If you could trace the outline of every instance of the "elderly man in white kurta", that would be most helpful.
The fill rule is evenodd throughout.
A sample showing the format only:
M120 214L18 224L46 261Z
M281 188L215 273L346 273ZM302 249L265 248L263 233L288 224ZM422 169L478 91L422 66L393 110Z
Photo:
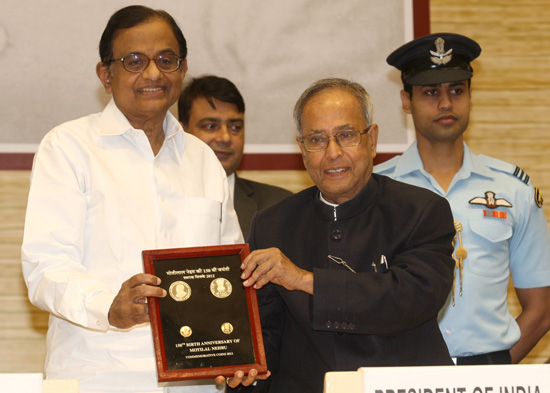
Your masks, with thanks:
M168 109L178 98L187 67L185 38L168 13L139 6L131 6L118 11L110 20L100 44L101 61L97 66L97 73L106 90L114 97L102 112L60 125L48 133L40 144L33 167L22 251L23 272L33 304L51 313L47 339L46 378L79 379L80 392L163 392L163 387L157 381L153 344L146 301L147 296L166 297L157 277L143 273L142 250L237 243L243 240L229 194L224 170L210 148L192 135L187 135ZM200 392L217 391L213 380L203 385L192 383L169 391ZM120 21L131 21L132 27Z

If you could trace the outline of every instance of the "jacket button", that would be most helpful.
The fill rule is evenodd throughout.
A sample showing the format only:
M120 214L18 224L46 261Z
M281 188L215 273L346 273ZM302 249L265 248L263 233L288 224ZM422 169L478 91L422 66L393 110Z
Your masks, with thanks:
M348 327L350 330L354 330L356 327L354 323L349 323Z
M342 322L341 327L344 331L345 330L348 328L348 324L344 322Z
M335 323L334 321L334 328L339 329L341 327L340 323L336 321Z
M339 240L341 239L343 235L341 231L339 230L334 230L332 234L333 239L335 240Z
M331 321L327 321L325 325L328 329L332 328L333 325Z

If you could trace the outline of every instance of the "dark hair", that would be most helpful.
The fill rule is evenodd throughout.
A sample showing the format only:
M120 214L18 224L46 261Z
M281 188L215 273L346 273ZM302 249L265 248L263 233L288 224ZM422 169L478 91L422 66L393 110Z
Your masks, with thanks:
M190 114L192 103L198 98L202 97L206 99L212 108L216 108L214 104L213 99L233 104L236 106L239 113L245 113L245 104L242 96L236 86L228 79L211 75L195 78L185 86L178 101L178 118L186 128L189 123Z
M296 103L294 109L294 120L300 137L303 137L302 126L302 116L304 107L311 99L328 90L340 90L348 92L356 98L367 127L371 125L373 121L373 105L371 97L364 88L358 83L348 80L340 78L326 78L315 82L304 91Z
M116 34L120 30L127 29L138 25L156 18L162 19L170 25L177 40L180 52L179 55L184 60L187 56L187 47L185 37L173 17L163 10L156 10L143 6L137 5L133 5L121 9L114 13L110 18L100 40L99 47L100 60L105 64L109 63L113 56L112 44Z

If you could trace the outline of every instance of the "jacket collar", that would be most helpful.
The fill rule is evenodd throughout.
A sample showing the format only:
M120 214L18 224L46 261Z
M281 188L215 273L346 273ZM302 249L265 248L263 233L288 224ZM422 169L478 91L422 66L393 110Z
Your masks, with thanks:
M373 173L364 188L352 199L334 207L326 204L320 198L320 191L315 187L317 191L315 201L314 200L316 213L324 220L335 221L335 216L337 221L348 219L360 214L369 207L377 200L377 196L379 192L379 184L378 180L381 175L378 175Z
M243 190L246 195L250 197L250 196L254 194L254 190L250 185L245 182L241 181L239 177L236 172L234 172L235 180L235 188L239 187L240 188Z

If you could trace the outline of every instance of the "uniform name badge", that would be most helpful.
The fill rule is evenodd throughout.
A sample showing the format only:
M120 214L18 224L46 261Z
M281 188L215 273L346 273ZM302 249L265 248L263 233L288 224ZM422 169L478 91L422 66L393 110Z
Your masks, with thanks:
M249 371L254 368L264 375L267 369L256 294L254 288L246 288L242 285L240 265L249 252L248 243L235 245L153 250L142 251L145 272L161 278L161 286L169 294L163 298L148 298L148 303L156 357L159 382L212 378L219 376L232 377L237 370Z

